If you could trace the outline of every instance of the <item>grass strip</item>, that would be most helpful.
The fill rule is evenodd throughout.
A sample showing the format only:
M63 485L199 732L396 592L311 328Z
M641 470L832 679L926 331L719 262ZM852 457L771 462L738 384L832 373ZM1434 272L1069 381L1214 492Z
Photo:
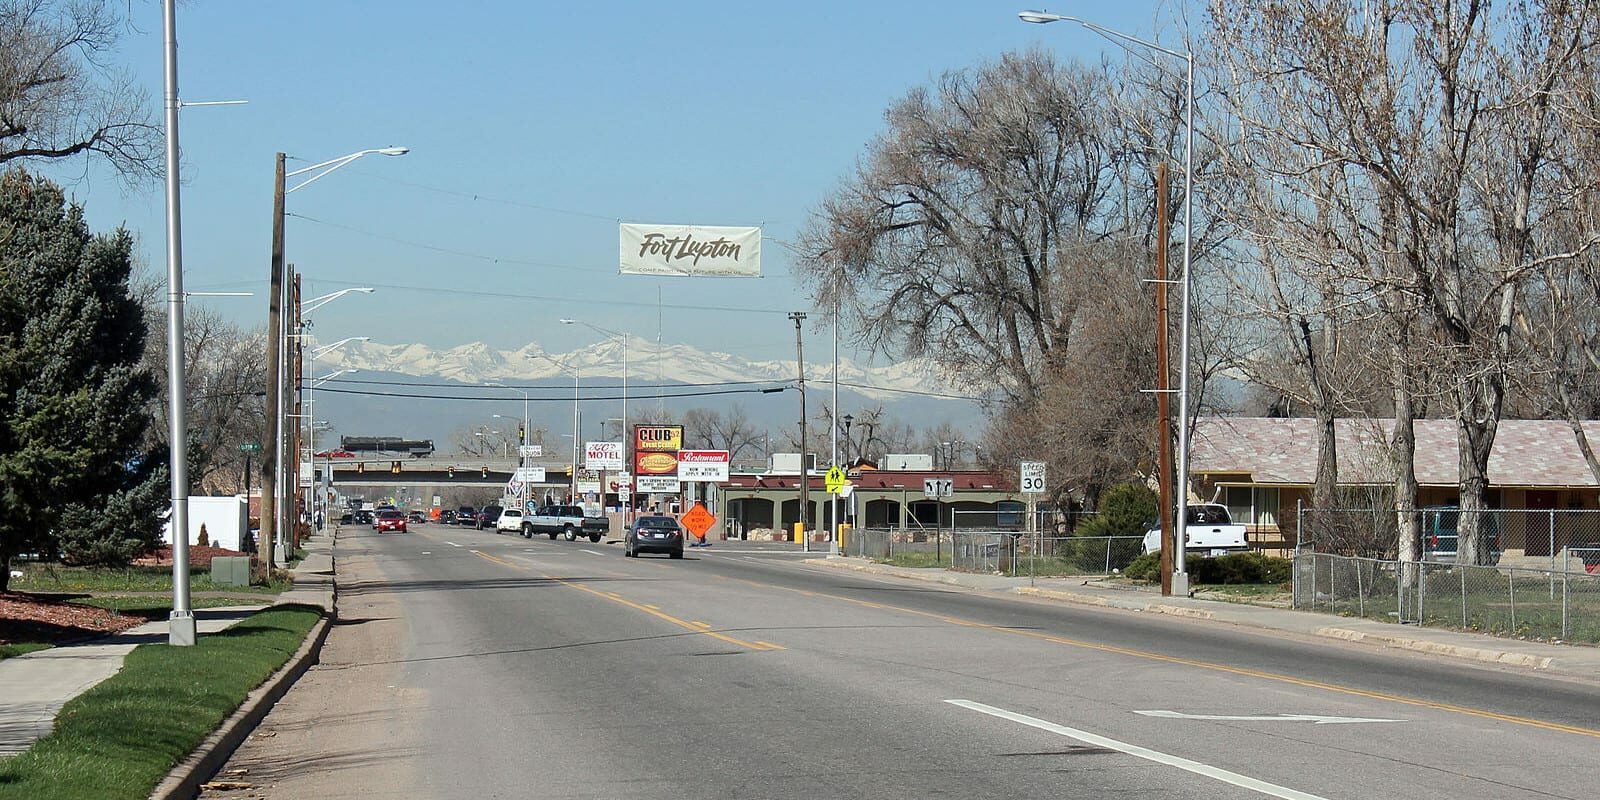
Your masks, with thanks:
M50 647L51 645L44 643L30 643L23 643L0 644L0 660L21 655Z
M164 620L169 617L172 607L171 597L102 595L94 597L81 598L70 600L72 604L96 607L113 611L124 616L136 616L151 620ZM272 597L264 596L258 599L205 597L191 597L190 608L199 609L252 605L265 605L272 601Z
M16 591L47 593L141 591L171 591L173 583L171 567L133 566L122 569L75 567L50 564L24 566L22 577L11 579L9 589ZM277 579L266 585L254 584L246 587L214 583L208 570L193 570L190 576L190 591L220 591L277 594L292 588L287 578Z
M21 755L0 762L0 798L23 800L85 800L89 798L147 798L161 779L242 704L249 693L286 662L296 652L323 612L315 606L285 605L260 612L224 631L200 636L192 648L148 643L132 650L118 674L68 702L57 717L54 731Z

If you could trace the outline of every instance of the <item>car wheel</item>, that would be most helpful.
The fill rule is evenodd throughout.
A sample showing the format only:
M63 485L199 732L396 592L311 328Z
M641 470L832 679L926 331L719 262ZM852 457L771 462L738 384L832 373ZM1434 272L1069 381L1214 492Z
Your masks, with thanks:
M624 556L629 558L636 557L636 553L635 553L630 545L625 545Z
M596 543L600 542L602 538L600 534L590 534L589 539L592 543Z
M684 554L682 548L671 551L670 556L673 559L682 559Z
M563 531L565 539L570 542L575 541L577 537L576 530L571 526L569 525L564 527Z
M524 538L532 538L531 526L525 523L521 527L521 533Z

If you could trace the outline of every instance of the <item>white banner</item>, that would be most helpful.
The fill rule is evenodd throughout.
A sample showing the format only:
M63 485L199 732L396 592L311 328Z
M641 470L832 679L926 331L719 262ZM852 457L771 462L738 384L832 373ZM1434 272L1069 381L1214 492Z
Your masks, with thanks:
M517 467L514 474L514 479L519 480L525 483L542 483L546 481L545 472L545 468L541 466L535 467L525 467Z
M678 476L681 482L727 482L729 478L729 452L724 450L681 450L679 454L678 467Z
M620 228L620 273L627 274L686 276L760 277L761 228L755 227L725 227L621 223Z
M587 442L585 446L585 468L593 470L620 470L624 468L623 442Z
M675 494L682 490L677 476L649 476L641 475L636 478L636 488L640 493Z

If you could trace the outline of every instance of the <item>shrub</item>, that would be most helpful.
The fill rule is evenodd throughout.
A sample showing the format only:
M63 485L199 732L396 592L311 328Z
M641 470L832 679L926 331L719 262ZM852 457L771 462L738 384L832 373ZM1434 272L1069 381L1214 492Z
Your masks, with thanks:
M1281 584L1291 581L1291 562L1286 559L1270 557L1257 553L1241 553L1211 558L1191 554L1186 558L1191 584ZM1155 582L1159 580L1159 553L1142 554L1132 561L1122 573L1130 579Z

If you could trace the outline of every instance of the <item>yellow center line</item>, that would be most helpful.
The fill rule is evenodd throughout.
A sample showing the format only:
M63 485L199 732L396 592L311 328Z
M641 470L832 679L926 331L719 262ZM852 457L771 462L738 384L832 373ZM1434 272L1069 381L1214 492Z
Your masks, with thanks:
M897 611L960 626L977 628L1080 648L1255 678L1337 693L1466 715L1546 730L1600 738L1600 730L1546 721L1383 692L1362 689L1236 666L1192 659L1007 627L905 607L884 604L825 593L818 593L739 578L732 579L755 587L793 592L828 598L871 608Z
M758 651L770 651L787 649L782 646L762 641L751 642L714 631L705 623L697 623L681 619L661 611L656 607L628 600L615 593L596 590L581 583L544 573L543 577L566 586L612 601L645 613L695 633L705 635L735 645ZM511 568L531 571L529 567L511 562L477 551L473 551L475 555L485 559Z

